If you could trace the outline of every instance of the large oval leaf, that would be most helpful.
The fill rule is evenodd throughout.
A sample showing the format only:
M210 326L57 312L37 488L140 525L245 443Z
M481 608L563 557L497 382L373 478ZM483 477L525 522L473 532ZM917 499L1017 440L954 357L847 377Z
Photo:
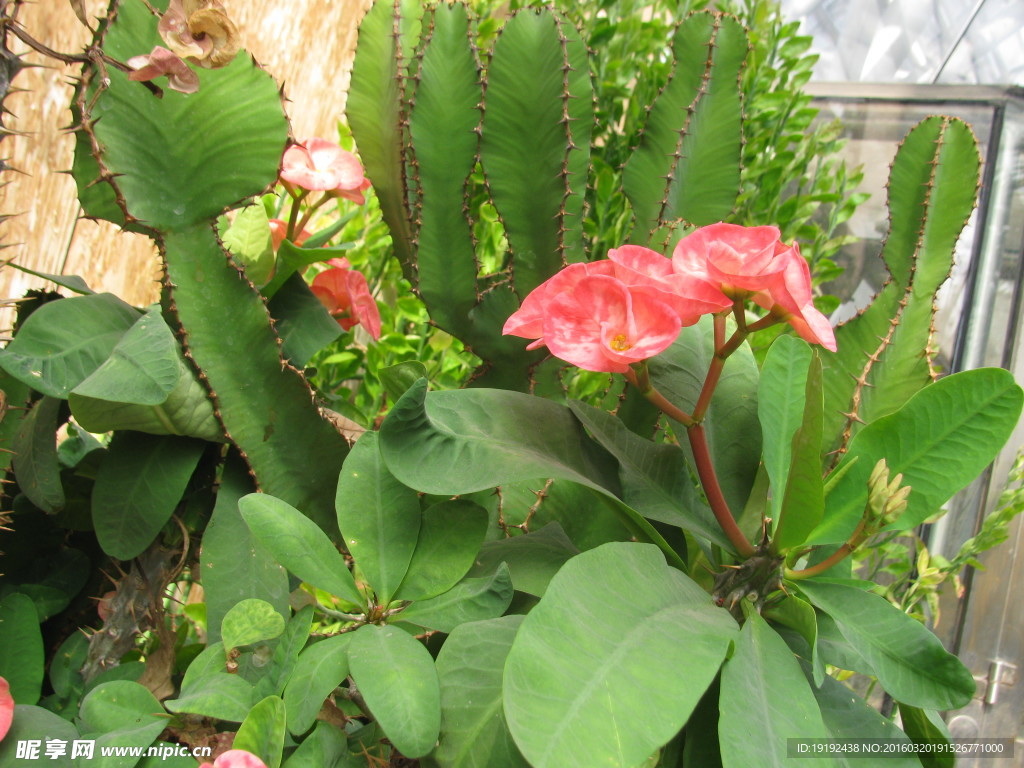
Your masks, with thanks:
M69 392L90 375L108 358L118 342L140 317L139 312L110 293L69 298L45 304L33 313L20 328L16 337L0 354L0 366L12 376L45 395L66 399Z
M328 695L345 680L349 673L348 656L348 643L353 635L346 634L330 637L306 648L299 656L293 672L284 692L284 700L287 710L288 729L294 734L300 734L310 728Z
M870 665L883 688L896 699L914 706L939 710L957 709L969 703L977 687L970 672L955 656L946 651L937 637L918 622L879 596L850 586L821 582L806 581L798 585L815 606L832 616L845 639L850 642Z
M361 605L366 601L358 590L343 557L318 526L289 504L266 494L249 494L238 501L240 513L254 535L278 562L299 578L346 600Z
M426 754L434 747L440 728L440 689L434 662L426 648L404 630L390 626L365 625L353 633L349 646L349 664L352 677L377 721L395 747L406 757L415 758Z
M527 615L510 651L504 674L504 705L509 727L520 750L535 768L551 768L571 765L637 767L683 726L705 690L714 678L736 634L736 624L728 613L714 605L709 595L681 573L668 567L656 548L644 544L610 543L579 555L568 562L549 585L543 600Z
M900 530L912 528L937 511L942 504L976 477L1001 449L1017 424L1024 394L1010 373L1002 369L984 368L951 375L917 393L899 410L864 427L851 441L849 450L836 471L849 467L849 471L839 480L828 496L825 518L808 539L808 544L841 543L852 533L862 515L868 497L868 479L877 461L885 457L891 474L903 473L903 484L912 487L905 512L892 528Z
M363 434L346 459L339 479L336 500L338 524L347 547L369 585L373 588L382 604L389 603L405 576L416 549L421 517L417 492L397 481L385 465L379 450L377 433L371 431Z
M587 436L584 429L567 407L542 398L504 390L472 389L428 393L425 378L412 386L386 417L380 428L381 453L393 474L405 484L420 491L445 495L469 493L505 484L544 478L565 479L588 487L612 499L616 512L635 536L656 543L675 566L686 568L660 534L640 514L620 501L617 461Z
M134 432L120 432L114 438L96 479L92 496L93 522L100 545L107 554L122 560L128 560L138 555L148 547L174 512L202 455L206 443L195 439L175 436L157 436Z
M723 768L746 768L754 764L761 768L783 768L791 765L787 755L787 738L823 739L827 735L814 695L797 662L787 645L756 612L751 612L745 623L733 655L723 667L721 685L719 731ZM829 761L811 758L800 762L811 768L829 768Z
M439 745L433 756L443 768L526 768L528 764L517 749L506 725L502 707L502 674L506 658L523 616L509 616L491 620L464 624L453 631L443 645L436 662L441 688L442 721Z

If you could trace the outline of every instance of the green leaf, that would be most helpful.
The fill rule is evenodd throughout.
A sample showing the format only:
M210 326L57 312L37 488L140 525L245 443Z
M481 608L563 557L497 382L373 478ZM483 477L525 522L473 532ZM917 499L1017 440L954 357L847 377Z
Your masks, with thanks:
M808 538L808 544L841 543L853 532L867 503L869 477L878 460L885 458L891 474L903 473L903 485L912 486L905 513L891 528L904 531L920 524L954 494L975 478L1002 448L1017 423L1024 395L1011 374L1003 369L985 368L953 374L919 392L897 411L866 426L856 435L837 471L853 461L858 461L829 493L829 506L824 521Z
M156 737L167 723L167 718L160 703L147 688L135 682L122 680L106 683L95 688L83 699L78 715L86 732L107 733L125 730L151 732L155 724L162 724L161 728L155 730L146 745Z
M0 768L22 768L28 764L37 764L43 761L45 753L45 739L59 739L64 741L70 746L73 741L80 738L79 732L72 723L48 710L40 707L28 705L16 705L11 727L6 736L0 743ZM17 746L31 740L40 742L39 759L30 761L18 757ZM67 759L61 765L91 764Z
M268 768L280 768L286 734L286 709L285 702L277 696L268 696L256 704L242 723L232 744L232 748L245 750L259 757Z
M297 736L311 727L327 696L345 680L349 673L348 648L352 633L329 637L306 648L300 655L284 692L284 700L287 710L287 722L289 731Z
M485 509L468 500L452 499L433 505L423 512L418 536L407 571L394 598L404 600L422 600L440 595L450 589L463 578L472 566L487 533L488 515Z
M882 687L896 699L915 706L941 710L954 709L964 706L972 699L976 686L971 674L957 658L945 650L938 638L919 623L881 597L849 586L806 580L797 586L814 605L832 616L842 634L871 666Z
M14 472L21 490L36 507L51 514L64 509L66 498L61 480L56 441L56 432L62 403L58 398L44 397L39 399L19 424L18 429L13 438L11 448L14 452L12 463Z
M253 490L252 480L237 454L230 454L224 468L213 513L204 533L200 555L200 575L206 600L208 642L215 643L220 639L221 623L230 608L245 598L258 598L271 603L284 618L290 614L288 575L253 534L241 516L238 506L239 499Z
M619 461L623 500L646 518L677 526L728 549L733 548L710 510L698 497L688 471L684 454L678 446L655 443L636 434L612 414L577 401L571 401L568 406L593 437Z
M920 753L921 765L925 768L953 768L956 763L956 756L950 751L943 755L934 750L934 745L947 745L950 741L950 734L948 728L939 713L899 703L899 715L907 736L916 744L928 745L928 748Z
M240 513L256 539L270 552L274 558L298 578L345 600L361 605L366 602L358 590L343 557L317 525L285 502L265 494L249 494L238 501Z
M194 439L171 436L154 436L130 432L119 432L112 441L97 476L92 495L92 515L98 541L106 553L120 560L130 560L148 547L174 512L205 449L205 443Z
M222 643L218 642L210 645L191 662L181 683L181 694L177 699L164 702L168 711L176 713L187 713L240 723L248 716L255 699L253 686L242 677L225 671L225 649Z
M571 765L639 765L683 726L704 691L713 680L736 634L735 622L726 612L716 607L708 594L681 573L667 566L656 548L644 544L610 543L579 555L568 562L549 585L544 598L524 619L504 668L504 711L518 748L535 768Z
M348 652L351 675L364 699L388 738L403 755L410 758L422 757L433 749L440 729L440 689L434 662L426 648L402 629L389 626L365 625L352 633Z
M346 768L351 764L349 754L346 733L335 726L322 721L317 723L312 733L304 739L284 763L284 768Z
M668 557L679 558L645 519L620 502L615 459L587 437L581 425L566 407L545 399L508 391L479 389L427 393L425 379L413 386L392 409L379 429L381 452L391 472L404 484L421 491L442 495L462 494L540 477L553 477L580 483L611 498L624 522L635 535L658 543Z
M763 614L765 618L779 623L796 631L808 643L810 660L812 664L813 682L816 687L820 687L825 676L825 670L818 648L818 633L816 616L814 609L808 602L797 596L790 594L776 604L764 607Z
M226 650L277 638L285 630L285 620L270 603L259 599L250 598L241 601L231 608L223 618L221 632L221 636Z
M140 313L111 293L69 298L44 304L31 315L20 328L16 338L0 353L0 366L12 376L45 395L62 398L97 369L110 355L119 340L140 317Z
M347 548L382 604L389 603L405 576L417 544L421 516L419 500L416 492L395 479L385 464L378 447L377 432L368 431L361 436L344 463L338 483L336 502L339 526Z
M13 592L0 600L0 646L5 650L0 656L0 677L5 678L10 686L10 692L16 703L28 705L39 701L44 673L44 646L37 612L30 598L18 592Z
M7 265L22 272L51 281L57 285L80 295L90 295L95 293L86 283L84 279L76 275L69 275L53 274L37 271L25 266L12 262L8 262Z
M338 338L342 332L341 326L331 316L300 275L295 274L285 282L269 301L268 308L275 321L275 328L282 340L282 354L292 365L301 368L307 364L314 354Z
M432 598L415 602L398 615L397 620L448 633L463 623L495 618L503 614L511 602L514 590L508 568L502 563L495 572L489 576L480 578L467 578L444 593Z
M428 377L425 365L418 360L402 361L394 365L382 367L377 370L377 375L384 387L388 397L392 402L397 402L408 389L420 379Z
M772 543L775 550L781 552L800 545L820 522L824 511L824 488L821 465L821 451L823 416L822 383L822 372L820 360L815 353L806 377L805 404L802 421L792 438L792 459L789 469L780 513Z
M742 345L726 362L704 422L711 457L728 505L736 513L743 509L752 489L760 460L760 426L758 420L758 369L749 345ZM690 412L695 406L714 353L712 318L704 316L698 324L683 329L675 342L665 352L649 360L651 379L656 388L676 406ZM678 433L683 435L683 426L678 426Z
M245 269L247 277L256 285L261 285L267 282L273 271L275 261L268 215L262 204L253 204L245 207L238 211L227 230L221 233L221 238L224 245Z
M127 331L104 363L69 393L69 403L77 421L87 430L98 433L114 430L132 430L157 434L187 435L214 441L223 441L223 430L217 420L208 394L183 356L178 342L162 317L159 307L154 307Z
M523 616L509 616L486 621L464 624L456 628L446 640L436 660L441 692L441 725L439 744L432 757L444 768L527 768L528 764L519 752L508 730L502 708L502 676L506 659Z
M73 633L62 643L57 653L51 661L49 669L49 679L54 692L61 697L70 699L81 694L84 687L84 681L80 672L87 660L89 641L83 633Z
M755 765L771 768L791 765L787 757L787 738L824 739L826 733L816 701L798 663L785 643L754 610L747 617L733 655L723 666L720 701L719 737L724 768L737 768ZM824 768L830 764L825 760L807 759L808 766Z
M287 683L291 677L301 651L309 638L314 611L310 604L303 608L289 621L279 642L276 643L271 661L256 684L256 695L282 695Z
M778 522L782 506L783 493L790 468L793 436L803 420L807 374L812 354L809 344L795 336L783 335L776 339L769 349L761 371L758 394L758 415L762 431L763 460L773 489L771 517Z
M477 576L486 573L492 573L503 561L508 566L514 589L542 598L549 583L561 567L579 551L557 522L552 522L538 530L522 536L517 536L484 543L471 574Z
M825 676L822 684L813 690L829 738L839 740L879 739L898 745L909 741L906 735L890 720L886 718L847 687L830 676ZM886 755L885 765L894 768L920 768L921 762L914 754L895 752ZM832 757L836 768L861 768L864 764L863 755L850 754L849 758L840 753ZM805 674L809 673L808 665L804 664Z

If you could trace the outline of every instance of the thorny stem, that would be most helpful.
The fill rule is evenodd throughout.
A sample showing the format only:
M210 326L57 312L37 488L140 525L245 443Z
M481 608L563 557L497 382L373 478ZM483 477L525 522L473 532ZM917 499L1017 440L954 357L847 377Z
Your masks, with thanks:
M308 207L306 211L296 228L297 232L289 232L293 236L299 236L315 212L325 203L332 198L325 193L320 199Z

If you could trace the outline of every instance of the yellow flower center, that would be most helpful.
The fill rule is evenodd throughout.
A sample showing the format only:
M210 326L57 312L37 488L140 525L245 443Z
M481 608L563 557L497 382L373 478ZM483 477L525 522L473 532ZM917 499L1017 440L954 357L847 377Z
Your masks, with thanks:
M632 344L629 343L625 334L620 333L611 339L610 344L611 349L617 352L622 352L631 348Z

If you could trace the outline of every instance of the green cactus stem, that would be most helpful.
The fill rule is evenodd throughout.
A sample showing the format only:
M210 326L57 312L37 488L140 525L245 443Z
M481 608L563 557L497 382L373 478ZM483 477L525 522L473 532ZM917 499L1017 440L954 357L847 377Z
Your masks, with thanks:
M974 207L976 198L980 163L976 140L968 125L955 117L932 116L919 123L904 139L893 162L888 187L891 226L881 253L891 277L868 308L836 329L838 352L822 354L826 408L824 433L825 451L834 451L833 467L862 423L872 421L898 409L911 396L932 381L934 296L951 271L955 244Z

